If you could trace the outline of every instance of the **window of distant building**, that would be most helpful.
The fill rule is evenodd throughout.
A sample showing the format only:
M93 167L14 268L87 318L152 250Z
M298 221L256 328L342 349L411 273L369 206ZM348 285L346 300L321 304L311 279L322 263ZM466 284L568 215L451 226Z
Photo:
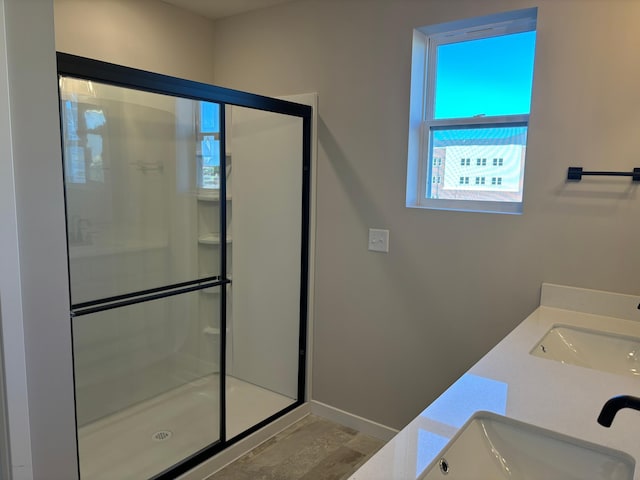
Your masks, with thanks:
M406 203L408 207L417 207L503 213L522 213L526 146L533 79L537 10L536 8L414 29L408 169ZM436 173L443 179L437 183L433 181ZM463 181L469 177L475 178L474 182ZM437 164L432 161L437 150Z

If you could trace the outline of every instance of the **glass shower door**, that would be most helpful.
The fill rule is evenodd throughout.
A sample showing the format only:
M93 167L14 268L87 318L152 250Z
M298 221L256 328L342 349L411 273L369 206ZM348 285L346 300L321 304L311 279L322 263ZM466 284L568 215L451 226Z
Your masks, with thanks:
M153 478L157 480L176 478L245 436L302 405L305 400L306 331L310 209L311 107L300 104L146 72L58 52L71 304L80 477L84 479Z
M226 420L228 437L233 437L298 402L302 395L299 389L300 355L300 330L301 254L303 246L303 120L295 116L233 105L230 115L230 127L227 132L231 169L229 190L233 193L230 203L231 214L233 282L229 288L232 292L233 316L227 318L233 334L227 337L227 350L230 354L226 380Z
M222 253L227 231L219 202L213 201L225 185L220 170L221 105L137 90L61 75L60 89L74 359L76 408L81 479L150 478L220 441L222 344L220 333L224 323L225 257Z

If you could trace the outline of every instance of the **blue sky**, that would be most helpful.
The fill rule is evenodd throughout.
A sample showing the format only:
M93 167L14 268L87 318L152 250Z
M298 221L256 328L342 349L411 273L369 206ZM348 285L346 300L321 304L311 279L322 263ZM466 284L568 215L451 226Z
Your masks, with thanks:
M215 103L200 101L200 117L201 121L200 130L207 133L220 131L220 105ZM219 140L215 140L213 136L207 135L201 142L201 149L203 157L203 166L219 166L220 162L220 144Z
M200 126L202 132L219 132L220 128L219 123L220 110L220 105L216 103L207 102L201 101L200 103L201 115L200 113L201 121L201 128Z
M535 31L533 31L439 46L436 78L435 119L469 117L480 114L489 115L529 114L532 85L535 44Z

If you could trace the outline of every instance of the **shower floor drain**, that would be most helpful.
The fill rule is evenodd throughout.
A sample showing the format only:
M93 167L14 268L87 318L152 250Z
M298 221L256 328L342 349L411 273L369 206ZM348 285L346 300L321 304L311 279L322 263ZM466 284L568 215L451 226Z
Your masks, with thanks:
M173 434L174 433L168 430L162 430L155 433L151 437L153 441L160 442L168 440L172 437Z

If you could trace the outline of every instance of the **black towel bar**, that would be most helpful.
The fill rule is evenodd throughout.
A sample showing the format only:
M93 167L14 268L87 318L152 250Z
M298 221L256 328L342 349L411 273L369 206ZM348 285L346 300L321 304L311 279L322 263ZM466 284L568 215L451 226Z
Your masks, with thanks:
M640 168L634 168L632 172L623 172L601 171L583 171L583 167L569 167L568 169L567 180L574 181L580 181L582 178L582 176L625 176L632 177L632 182L640 182Z

